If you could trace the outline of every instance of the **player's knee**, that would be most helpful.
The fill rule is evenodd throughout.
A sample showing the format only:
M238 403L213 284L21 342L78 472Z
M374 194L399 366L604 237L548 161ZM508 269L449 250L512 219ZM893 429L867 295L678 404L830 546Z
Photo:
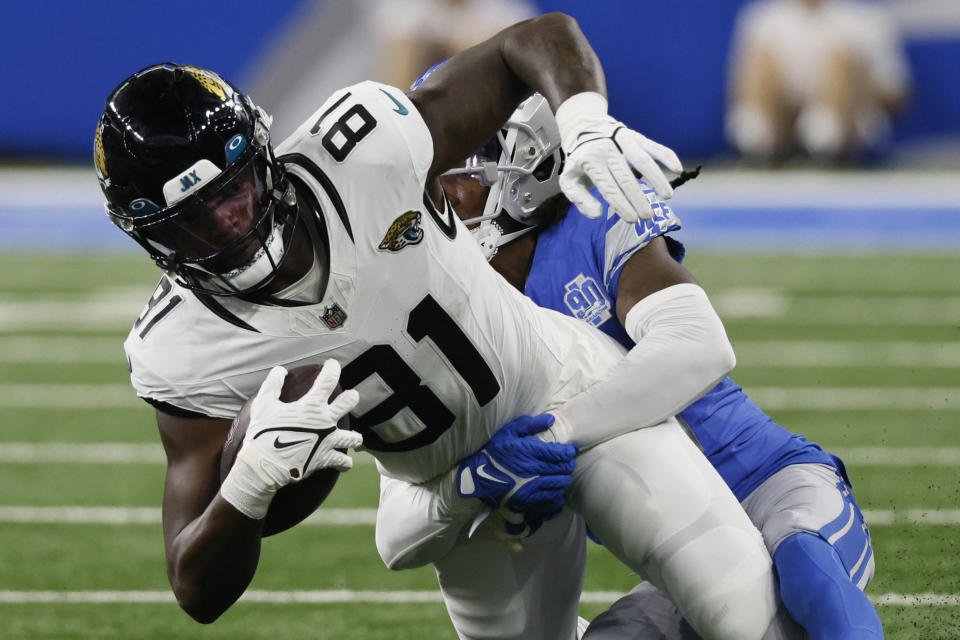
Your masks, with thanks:
M743 598L723 603L720 612L722 614L709 632L710 636L703 634L704 638L709 638L745 640L750 639L761 640L770 626L776 614L775 604L757 606L757 602L750 602Z
M882 626L875 609L865 594L851 580L849 572L832 546L819 536L808 533L798 533L787 538L778 546L774 559L780 578L780 592L784 605L795 620L815 638L841 638L874 639L883 637Z
M687 583L687 593L679 595L671 588L671 594L686 617L699 634L708 640L761 640L776 615L778 600L771 560L758 535L734 528L721 528L713 531L713 535L701 536L695 543L709 544L710 555L689 553L688 559L697 561L698 569L688 565L685 569L700 577L696 584ZM731 561L716 562L716 549L726 549L724 556ZM670 562L668 568L680 571L680 565L670 567Z

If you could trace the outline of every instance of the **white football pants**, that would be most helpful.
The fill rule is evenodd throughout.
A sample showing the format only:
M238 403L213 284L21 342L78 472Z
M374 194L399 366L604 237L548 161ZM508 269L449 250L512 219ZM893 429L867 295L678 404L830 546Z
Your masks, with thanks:
M707 640L760 640L775 616L778 604L772 562L760 535L726 485L674 418L662 424L619 436L579 454L568 496L570 508L583 516L593 532L614 555L669 596L697 633ZM526 541L522 552L512 553L490 536L479 533L475 539L463 541L435 566L450 616L461 639L561 640L574 637L585 555L582 524L565 512Z

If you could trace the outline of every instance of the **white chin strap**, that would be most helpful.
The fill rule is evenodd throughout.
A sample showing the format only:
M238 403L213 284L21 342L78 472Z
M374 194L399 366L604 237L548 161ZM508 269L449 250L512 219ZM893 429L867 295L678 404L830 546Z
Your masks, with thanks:
M478 243L485 258L488 262L497 254L499 247L504 245L521 236L535 229L535 227L529 227L513 232L505 234L499 224L492 220L486 219L478 224L475 228L470 230L474 240Z
M273 273L273 266L279 262L284 253L284 247L281 226L274 224L270 234L263 246L254 255L248 263L229 272L221 274L221 278L237 288L243 290L257 285Z

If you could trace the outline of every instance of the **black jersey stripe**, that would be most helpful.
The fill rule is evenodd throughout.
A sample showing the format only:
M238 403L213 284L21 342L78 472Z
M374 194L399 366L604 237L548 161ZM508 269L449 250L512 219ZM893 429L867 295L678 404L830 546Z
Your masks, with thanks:
M139 331L139 336L142 340L154 325L164 317L183 300L179 295L176 295L171 298L161 310L157 312L143 328L143 329Z
M153 398L140 396L142 399L156 409L162 412L178 418L199 419L210 419L214 417L202 413L181 408L166 402L158 400Z
M203 294L197 291L192 291L198 300L209 310L223 320L239 328L259 333L257 329L246 322L228 310L211 296Z
M334 207L351 241L355 243L351 225L343 200L333 183L323 170L309 158L300 153L292 153L279 157L280 161L286 164L294 164L306 170L323 188Z
M347 92L329 108L322 113L310 130L311 135L315 135L319 132L322 121L348 98L352 95L351 92Z

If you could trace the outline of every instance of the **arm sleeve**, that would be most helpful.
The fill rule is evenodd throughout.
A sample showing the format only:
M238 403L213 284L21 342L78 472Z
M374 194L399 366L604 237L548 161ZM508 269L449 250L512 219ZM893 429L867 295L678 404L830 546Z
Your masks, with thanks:
M684 283L671 286L648 296L636 304L626 315L624 326L636 344L612 370L609 375L551 412L558 420L550 431L558 441L574 441L582 450L628 431L657 424L678 413L701 396L734 368L735 356L722 324L702 288L694 284Z
M479 500L459 498L456 490L455 477L457 472L455 468L439 478L425 484L414 484L381 475L381 490L376 527L376 545L381 558L389 569L400 570L423 566L441 559L452 549L461 534L485 508Z

